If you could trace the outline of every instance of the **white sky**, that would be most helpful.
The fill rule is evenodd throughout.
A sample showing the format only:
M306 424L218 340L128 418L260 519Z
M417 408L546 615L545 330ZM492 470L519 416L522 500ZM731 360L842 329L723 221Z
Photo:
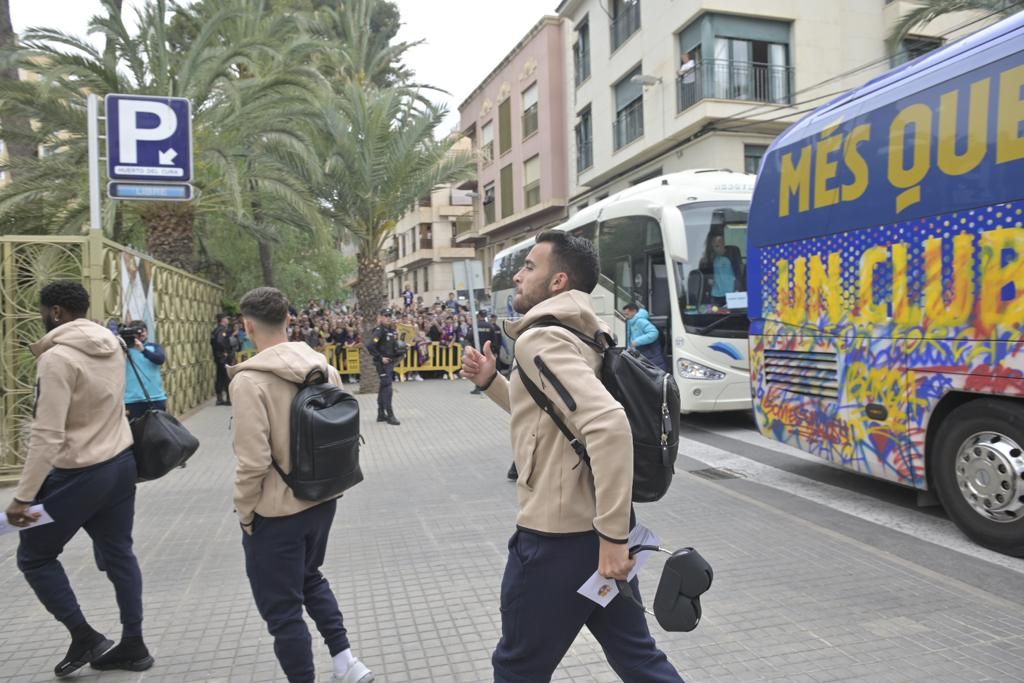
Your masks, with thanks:
M446 90L450 95L437 95L435 99L446 103L449 110L442 133L458 126L457 107L544 14L553 14L560 0L397 0L403 23L398 39L410 41L424 39L426 43L410 51L407 61L416 72L417 80ZM99 0L10 0L13 27L19 32L30 26L42 26L84 37L89 18L101 10ZM142 5L143 0L123 0L126 11Z

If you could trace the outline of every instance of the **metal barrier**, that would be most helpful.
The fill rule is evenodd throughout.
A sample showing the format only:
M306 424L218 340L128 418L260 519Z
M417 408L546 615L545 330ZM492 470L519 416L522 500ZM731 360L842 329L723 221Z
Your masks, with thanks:
M415 347L410 347L405 358L393 369L403 382L408 374L416 372L445 372L449 379L453 379L462 366L462 345L444 346L434 341L430 346L426 363L420 364ZM332 366L344 377L360 375L360 346L345 347L341 354L336 354L336 345L328 343L321 352ZM236 353L236 362L240 363L252 357L257 352L252 349Z
M156 328L154 337L167 351L164 378L171 413L182 414L213 395L214 368L208 340L222 296L222 288L183 271L144 256L107 239L97 232L86 236L0 236L0 460L0 482L18 478L24 460L33 409L36 360L27 347L45 334L38 312L39 290L47 283L61 279L81 281L91 295L89 318L101 324L114 317L125 322L126 310L139 319L147 319Z

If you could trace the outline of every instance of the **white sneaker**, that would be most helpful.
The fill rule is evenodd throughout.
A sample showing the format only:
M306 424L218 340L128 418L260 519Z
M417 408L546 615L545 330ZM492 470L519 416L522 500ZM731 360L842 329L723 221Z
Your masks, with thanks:
M373 673L359 659L355 659L344 676L340 676L334 675L332 679L335 683L370 683L375 680Z
M419 374L418 373L416 376L416 381L420 381L421 382L425 380Z

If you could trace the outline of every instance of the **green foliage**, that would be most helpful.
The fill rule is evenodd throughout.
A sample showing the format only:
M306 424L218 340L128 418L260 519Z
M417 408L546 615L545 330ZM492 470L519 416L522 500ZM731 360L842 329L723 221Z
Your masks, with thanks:
M903 15L894 27L889 37L890 44L897 45L915 30L944 15L956 12L969 11L974 11L995 19L1005 18L1024 9L1024 2L1020 0L923 0L907 13Z
M348 298L351 292L346 284L351 278L355 270L354 258L344 256L334 245L329 230L322 229L313 234L290 230L283 231L274 249L277 265L275 269L275 285L293 301L305 301L322 298L331 300ZM207 230L216 237L205 242L210 256L223 267L223 279L226 300L237 302L244 293L263 284L257 245L254 240L246 239L246 232L235 224L220 224Z

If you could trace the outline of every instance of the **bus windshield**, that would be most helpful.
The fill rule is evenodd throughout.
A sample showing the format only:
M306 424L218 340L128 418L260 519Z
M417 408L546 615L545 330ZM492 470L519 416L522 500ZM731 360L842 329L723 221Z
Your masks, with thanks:
M685 329L692 334L725 337L745 337L748 331L746 277L748 202L701 202L679 206L684 222L688 258L686 262L675 261L677 281L680 285L680 308Z

